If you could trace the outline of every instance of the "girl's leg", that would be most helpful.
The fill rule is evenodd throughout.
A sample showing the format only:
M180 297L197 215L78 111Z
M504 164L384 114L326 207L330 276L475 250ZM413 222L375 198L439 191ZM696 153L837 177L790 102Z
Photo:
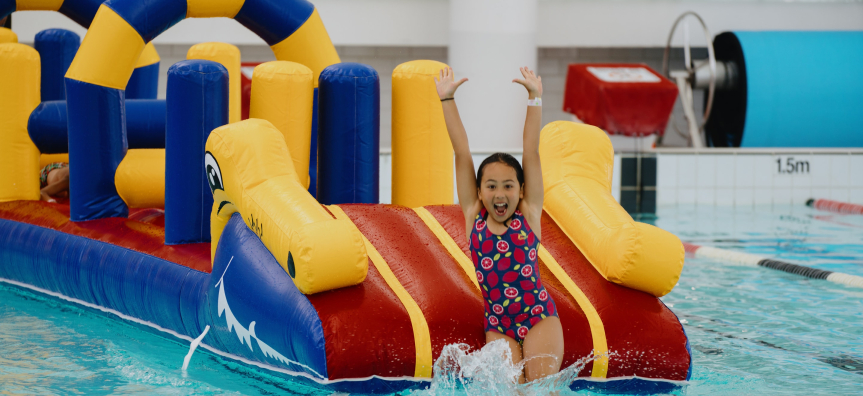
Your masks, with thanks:
M525 361L525 375L528 382L558 373L562 364L564 349L564 343L561 323L558 317L551 316L544 319L531 328L526 337L523 344L523 353Z
M489 331L486 334L486 344L499 339L503 339L507 341L509 345L512 352L512 362L514 365L519 363L522 359L522 349L520 345L512 338L506 335L497 332ZM523 384L525 381L524 371L519 377L519 384Z

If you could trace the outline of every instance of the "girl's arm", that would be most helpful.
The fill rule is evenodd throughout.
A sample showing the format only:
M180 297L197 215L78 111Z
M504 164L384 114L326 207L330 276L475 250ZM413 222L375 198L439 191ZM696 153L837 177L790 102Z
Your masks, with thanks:
M536 235L541 238L540 226L544 196L544 191L541 166L538 149L542 112L542 106L527 106L527 111L523 135L523 156L522 163L524 174L524 194L520 208L531 225ZM529 99L541 98L542 88L541 78L528 68L523 66L520 70L524 79L514 79L513 82L523 85L528 91Z
M467 81L467 77L455 82L452 69L448 67L441 70L439 78L435 78L437 92L441 100L446 126L455 154L456 179L459 202L465 216L468 225L472 225L473 218L479 211L480 202L476 190L476 180L472 158L465 129L459 115L457 107L453 98L456 91L460 85Z

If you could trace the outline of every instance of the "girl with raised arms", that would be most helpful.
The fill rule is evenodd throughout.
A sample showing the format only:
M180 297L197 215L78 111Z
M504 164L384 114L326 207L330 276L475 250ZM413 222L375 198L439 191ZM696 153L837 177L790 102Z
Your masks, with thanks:
M520 70L523 78L511 81L525 87L528 93L527 111L523 134L523 168L513 156L503 153L496 153L483 160L475 176L474 167L466 132L460 118L454 97L455 92L468 78L455 81L451 67L442 69L435 83L442 104L447 130L454 148L458 197L465 219L466 234L485 306L484 323L487 343L501 339L509 343L514 364L525 361L523 374L518 382L531 381L557 373L560 369L564 350L562 328L554 302L542 284L537 266L537 250L541 237L541 220L544 190L538 149L541 121L541 78L525 66Z

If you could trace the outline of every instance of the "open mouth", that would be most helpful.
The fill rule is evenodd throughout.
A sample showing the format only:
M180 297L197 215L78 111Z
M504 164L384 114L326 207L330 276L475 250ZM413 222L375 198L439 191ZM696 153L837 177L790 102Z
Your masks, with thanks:
M499 216L504 216L507 210L508 206L508 204L504 203L498 203L494 204L494 210L496 215Z

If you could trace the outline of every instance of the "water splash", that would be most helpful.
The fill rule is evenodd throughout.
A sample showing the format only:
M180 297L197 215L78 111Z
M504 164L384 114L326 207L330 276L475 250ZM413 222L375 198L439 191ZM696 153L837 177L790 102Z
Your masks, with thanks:
M482 395L520 395L524 396L545 395L569 389L569 385L577 379L579 372L589 363L605 355L594 356L592 353L554 375L526 384L518 384L518 380L523 371L525 360L516 364L512 364L512 352L506 340L496 340L485 345L481 350L469 352L470 348L467 344L453 344L445 346L434 365L434 376L429 389L411 392L415 396Z

